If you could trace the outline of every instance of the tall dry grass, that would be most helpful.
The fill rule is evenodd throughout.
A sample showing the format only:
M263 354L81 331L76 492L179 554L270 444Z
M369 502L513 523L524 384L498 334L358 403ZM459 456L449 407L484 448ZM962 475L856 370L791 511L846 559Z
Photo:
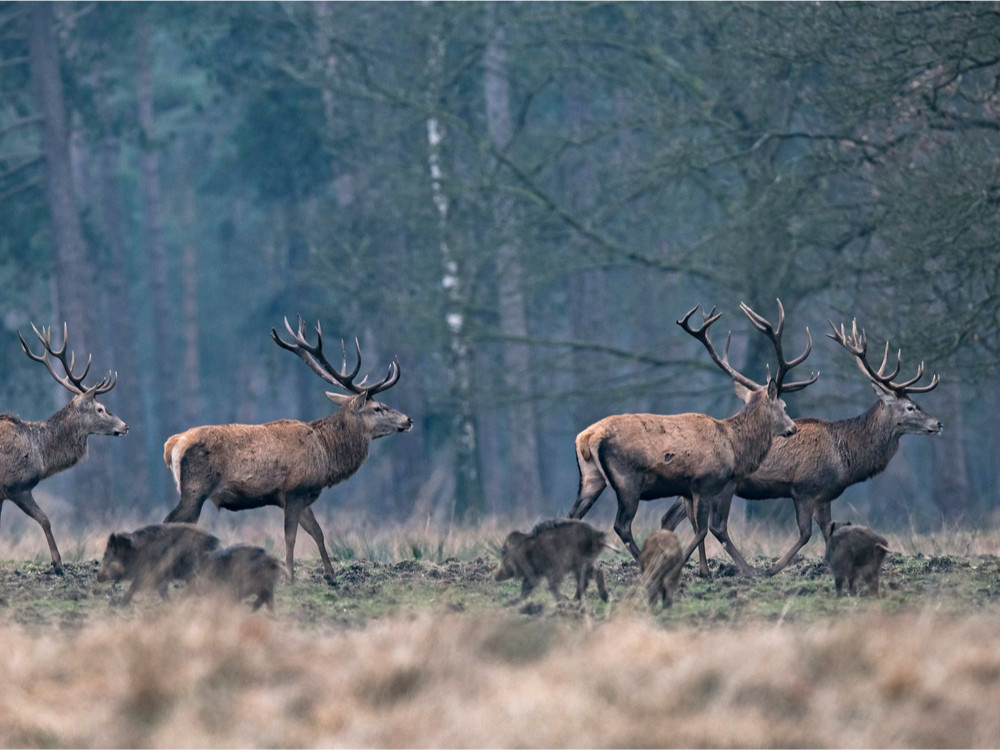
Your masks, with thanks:
M808 627L768 626L713 630L665 629L643 615L584 621L440 615L378 621L361 630L318 632L237 608L211 608L188 601L156 612L89 622L79 630L36 632L10 625L0 633L0 743L4 746L151 747L675 747L733 746L890 747L996 746L1000 733L1000 624L987 616L955 619L928 612L895 616L859 614Z

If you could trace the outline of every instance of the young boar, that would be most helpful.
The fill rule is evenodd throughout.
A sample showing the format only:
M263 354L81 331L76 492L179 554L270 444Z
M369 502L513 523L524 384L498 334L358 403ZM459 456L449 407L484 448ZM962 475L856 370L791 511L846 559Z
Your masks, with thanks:
M566 575L571 572L575 577L577 585L575 599L582 602L583 595L591 577L595 578L601 600L608 601L603 572L593 565L603 546L608 546L603 532L599 532L588 524L579 520L559 519L538 524L530 533L515 531L508 535L501 552L501 562L496 575L497 582L517 577L522 579L521 599L526 598L543 577L547 580L549 588L556 600L564 599L559 590Z
M240 601L248 596L256 595L251 609L255 611L264 605L274 612L274 591L277 580L284 570L282 563L262 548L248 545L236 545L212 552L207 558L198 573L196 584L197 590L203 593L214 591L223 593L235 601Z
M654 532L648 537L641 551L638 561L641 578L647 589L650 608L655 607L657 600L660 599L664 608L672 606L672 595L678 584L684 561L680 544L675 534L669 530L663 529Z
M217 538L192 524L171 523L146 526L131 533L112 533L109 537L97 581L102 582L128 580L132 582L121 603L128 604L137 590L143 588L152 588L158 591L162 598L167 599L168 584L173 580L187 581L196 573L208 555L221 544Z
M864 526L833 522L830 526L831 530L826 548L825 561L833 573L837 596L842 596L845 582L851 595L855 595L856 583L868 584L869 595L878 596L879 575L886 553L891 551L886 539Z

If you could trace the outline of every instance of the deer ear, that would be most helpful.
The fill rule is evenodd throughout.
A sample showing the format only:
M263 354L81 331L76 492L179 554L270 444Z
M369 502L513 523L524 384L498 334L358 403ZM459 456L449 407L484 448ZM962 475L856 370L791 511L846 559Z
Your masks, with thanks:
M733 380L733 385L734 391L739 399L745 402L749 402L751 396L753 395L754 391L753 391L737 381Z
M350 395L326 391L325 394L330 401L339 406L342 406L350 401L354 397Z
M778 397L778 388L777 384L775 380L769 378L767 387L768 397L773 400Z
M870 381L873 389L878 398L888 405L899 398L896 395L887 390L877 383L873 381Z

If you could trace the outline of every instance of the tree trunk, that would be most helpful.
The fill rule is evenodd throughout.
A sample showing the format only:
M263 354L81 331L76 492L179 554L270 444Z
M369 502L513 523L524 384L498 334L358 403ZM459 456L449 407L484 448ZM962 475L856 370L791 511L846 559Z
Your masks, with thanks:
M946 416L940 417L948 427L942 435L931 440L932 462L932 500L946 523L960 523L969 519L971 491L963 434L960 385L954 380L950 382L943 382L936 392L935 409Z
M166 256L162 234L160 177L155 129L149 19L145 15L137 22L136 33L138 119L141 131L140 170L144 235L149 263L150 289L153 323L153 346L155 358L152 380L154 384L154 422L150 427L164 439L181 428L176 378L175 350L171 322L174 318L170 301Z
M448 197L444 189L443 146L444 132L437 118L432 116L427 119L428 161L432 196L438 217L438 237L442 266L442 288L446 296L445 325L449 340L449 355L446 369L451 379L449 387L453 406L449 439L453 451L454 491L453 517L459 520L471 519L483 513L484 504L476 418L473 412L475 397L472 369L472 354L465 321L467 285L462 273L462 264L449 241ZM445 47L439 27L429 43L428 68L432 89L429 93L429 108L433 113L440 104Z
M149 502L148 491L149 469L143 438L143 382L135 347L136 333L133 326L135 303L127 282L128 257L124 240L122 210L116 168L120 152L120 143L115 136L107 136L101 144L98 159L98 218L110 260L105 280L106 310L113 332L109 339L109 355L114 366L121 375L114 392L114 398L121 407L115 412L130 425L130 435L124 442L115 462L117 485L122 497L127 498L126 504L141 506Z
M503 347L503 366L505 389L513 400L513 405L509 408L508 447L510 462L510 495L518 510L533 516L541 511L544 498L540 473L536 418L533 405L527 400L532 396L524 384L532 382L531 350L523 341L528 334L524 294L524 271L518 245L513 240L503 239L497 249L496 264L498 280L500 327L506 340ZM484 59L485 74L484 81L488 135L497 150L504 150L512 139L511 105L503 27L497 22L495 3L486 4L487 42ZM513 236L510 229L514 219L514 207L510 199L497 195L494 204L494 225L501 235Z
M69 135L57 45L53 33L53 5L46 3L32 3L29 12L29 53L31 74L40 110L44 118L43 146L46 162L46 194L50 212L55 261L56 319L66 322L71 342L69 348L85 357L94 344L91 323L91 307L94 303L93 274L82 232L74 185ZM108 472L105 457L98 456L80 466L69 478L74 519L78 524L87 521L92 508L82 501L106 496ZM65 392L60 388L60 401L65 402Z
M189 186L184 190L184 208L185 240L182 250L181 269L183 352L183 414L185 427L202 424L200 402L200 377L198 295L197 250L195 242L196 230L196 198L193 187Z

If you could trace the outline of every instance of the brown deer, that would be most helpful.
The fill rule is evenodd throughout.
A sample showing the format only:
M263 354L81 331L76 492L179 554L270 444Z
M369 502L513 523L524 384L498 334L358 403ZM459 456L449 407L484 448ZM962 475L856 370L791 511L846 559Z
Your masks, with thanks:
M61 557L52 533L49 519L33 499L32 490L42 480L77 463L87 455L87 439L89 435L125 435L128 426L98 401L96 397L111 390L117 382L117 375L110 372L94 386L84 386L83 381L89 372L92 360L90 356L82 374L74 376L75 356L71 353L68 362L66 357L67 327L64 323L62 347L55 349L51 344L51 328L39 329L32 324L32 328L44 348L41 355L34 354L18 330L17 335L23 350L29 358L43 364L58 383L74 394L71 401L46 420L35 422L22 420L13 414L0 414L0 509L4 500L10 500L41 526L48 545L53 567L58 571L62 570ZM58 374L50 357L59 360L64 374Z
M297 334L285 318L285 326L293 341L287 344L273 328L272 337L279 346L298 355L322 380L347 390L350 395L326 392L327 397L340 407L335 413L310 422L286 419L258 425L227 424L196 427L170 437L164 445L164 460L172 473L181 497L178 504L163 521L197 523L204 501L210 497L217 507L235 511L274 505L283 509L288 579L293 581L293 552L299 524L315 540L320 552L326 577L332 584L334 575L322 531L310 507L323 489L351 477L366 460L373 439L412 428L411 418L373 399L376 394L395 386L400 374L398 359L391 362L386 377L375 384L353 383L361 367L361 348L356 339L357 363L348 374L345 354L341 372L328 362L323 353L321 325L316 325L317 343L313 346L305 339L305 322L300 317Z
M705 346L714 362L730 376L738 393L747 402L738 413L722 421L703 414L656 415L652 414L627 414L608 416L582 431L575 440L580 478L578 496L568 517L582 519L607 485L613 487L619 503L614 529L636 559L641 555L630 529L640 501L680 495L688 499L690 517L695 528L695 538L684 553L684 562L705 538L709 513L716 497L730 497L736 482L752 473L766 456L775 435L791 435L796 429L779 395L801 389L816 381L818 374L797 383L782 384L787 371L805 360L812 348L811 336L803 354L787 362L782 352L781 337L785 315L779 299L779 321L776 329L744 304L740 307L754 325L771 339L778 357L778 374L763 387L735 370L728 362L729 339L721 358L710 341L708 329L722 314L702 313L702 327L693 329L689 322L697 306L676 323ZM702 574L708 575L707 564L702 559Z
M926 386L914 386L924 374L924 363L920 363L915 376L903 382L892 382L901 369L901 352L897 352L897 365L891 373L885 374L889 350L887 341L881 366L876 370L867 362L867 341L863 329L859 334L855 320L850 335L830 323L834 333L827 335L855 357L856 363L872 384L878 399L864 414L839 421L805 418L795 420L797 430L793 436L775 438L770 452L755 472L737 483L736 494L748 500L757 500L790 497L794 503L799 537L792 547L765 572L775 574L787 566L811 537L813 516L828 542L831 519L831 503L851 485L867 480L883 471L897 451L900 437L905 434L939 434L943 428L941 422L923 411L909 396L933 390L940 381L936 374ZM729 551L737 549L728 536L725 518L715 518L712 531ZM683 517L684 507L679 501L663 517L661 526L673 530ZM731 555L745 575L755 575L756 571L745 563L741 555Z

